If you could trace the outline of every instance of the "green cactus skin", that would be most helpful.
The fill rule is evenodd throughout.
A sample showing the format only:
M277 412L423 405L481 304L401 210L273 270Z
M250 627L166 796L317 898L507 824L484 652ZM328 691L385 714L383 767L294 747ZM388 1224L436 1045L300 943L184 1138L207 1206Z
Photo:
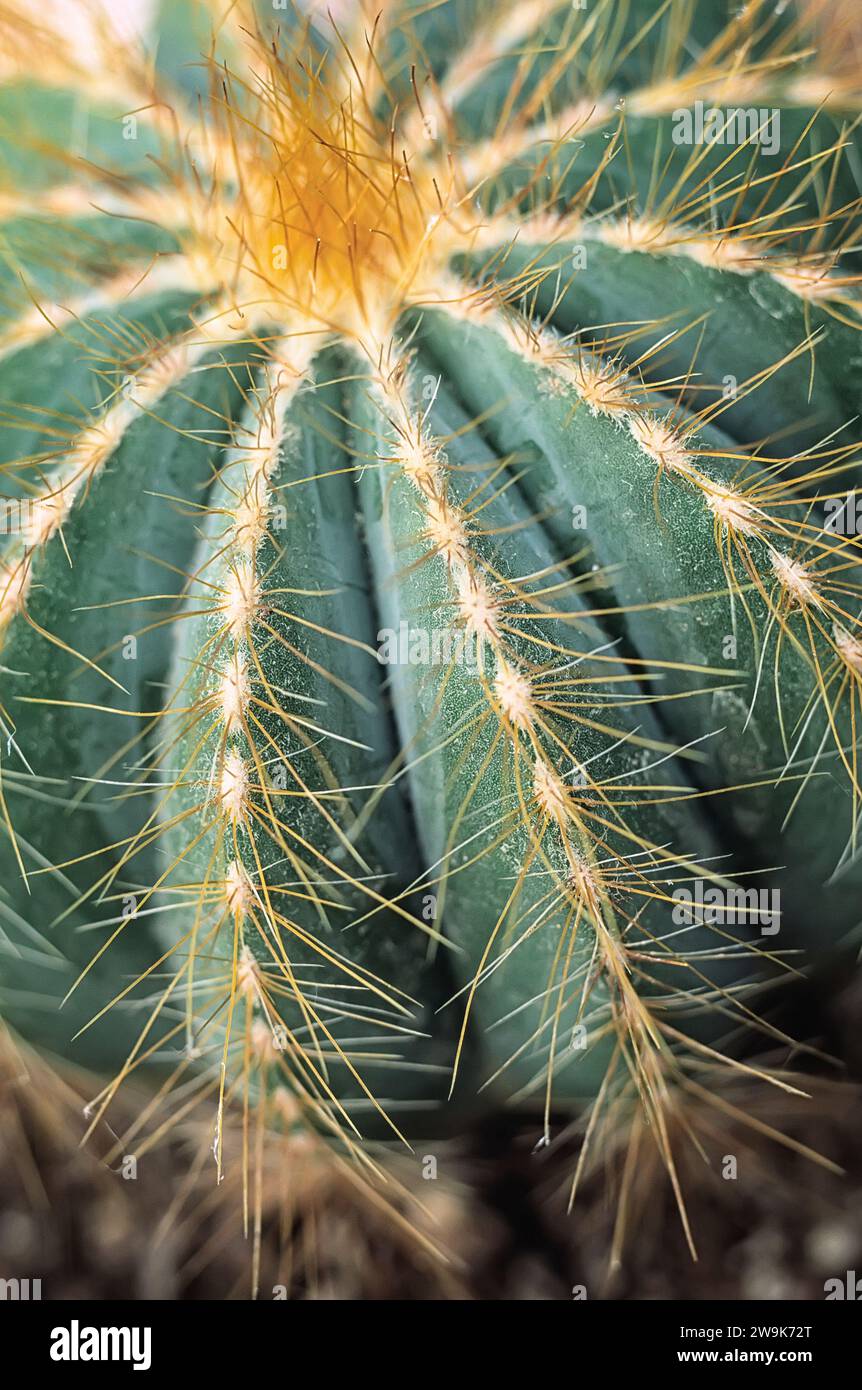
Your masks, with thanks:
M859 841L862 550L834 517L859 478L862 339L854 244L859 207L857 93L809 56L810 34L792 9L701 3L492 6L473 0L386 8L373 36L359 6L338 27L237 4L210 48L207 7L165 5L154 65L74 67L20 18L0 99L2 542L0 546L0 1009L13 1029L48 1052L81 1060L105 1078L97 1119L130 1074L167 1096L194 1093L212 1100L218 1172L225 1170L224 1116L255 1106L263 1131L326 1136L333 1152L372 1165L363 1141L438 1133L495 1100L532 1107L549 1142L555 1113L642 1114L674 1183L674 1117L704 1069L744 1067L757 1044L788 1041L759 1000L793 977L855 949L862 919ZM768 111L774 143L678 144L679 113L695 102ZM679 890L722 895L724 916L679 918ZM775 921L733 898L756 888L781 897Z

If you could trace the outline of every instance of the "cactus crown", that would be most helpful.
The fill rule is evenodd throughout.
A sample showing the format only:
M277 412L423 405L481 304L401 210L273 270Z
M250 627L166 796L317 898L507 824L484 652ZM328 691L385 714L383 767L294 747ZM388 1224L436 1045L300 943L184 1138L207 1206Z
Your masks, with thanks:
M516 3L447 2L322 16L218 6L182 8L188 47L167 29L150 53L107 60L105 33L77 60L13 6L1 12L11 57L0 95L5 324L0 345L6 533L0 555L3 1011L16 1030L59 1054L70 1045L105 1078L93 1125L128 1078L149 1076L159 1130L193 1101L213 1106L217 1169L224 1172L226 1115L295 1150L328 1141L332 1162L375 1171L369 1137L403 1138L484 1092L535 1107L547 1141L556 1115L575 1103L586 1118L577 1178L602 1146L649 1129L686 1214L674 1151L723 1067L786 1089L782 1071L746 1060L754 1042L789 1043L771 1008L774 986L850 942L858 914L860 579L857 535L842 525L859 464L854 375L862 363L855 236L860 200L851 160L859 92L813 48L807 21L769 6Z

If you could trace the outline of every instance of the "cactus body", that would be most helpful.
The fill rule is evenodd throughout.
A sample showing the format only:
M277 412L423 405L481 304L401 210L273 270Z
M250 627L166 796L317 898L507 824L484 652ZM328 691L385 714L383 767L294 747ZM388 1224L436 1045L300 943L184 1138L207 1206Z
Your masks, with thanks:
M0 346L5 516L0 566L2 1011L16 1030L58 1054L70 1049L105 1075L198 1088L213 1099L218 1166L228 1108L260 1106L266 1125L307 1126L364 1161L359 1134L403 1137L441 1123L449 1094L469 1112L478 1093L538 1107L548 1135L555 1107L636 1098L672 1171L668 1116L702 1069L783 1033L760 1016L760 995L855 944L860 920L860 547L833 518L858 479L860 324L852 233L858 207L853 93L803 60L805 26L762 5L528 5L451 4L387 9L369 47L359 8L340 30L284 14L279 26L240 3L202 66L201 8L168 6L155 64L86 73L56 55L32 78L39 36L17 27L19 70L0 91L5 327ZM694 103L765 108L775 144L679 141L679 112Z

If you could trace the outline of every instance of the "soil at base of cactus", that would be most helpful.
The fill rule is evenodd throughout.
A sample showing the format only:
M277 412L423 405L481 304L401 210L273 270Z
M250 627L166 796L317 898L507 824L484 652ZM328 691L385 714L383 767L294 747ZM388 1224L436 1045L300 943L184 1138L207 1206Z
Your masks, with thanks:
M692 1264L668 1182L648 1164L629 1221L623 1257L614 1275L608 1270L617 1210L607 1196L619 1174L605 1167L585 1181L573 1216L562 1219L578 1141L562 1137L549 1151L536 1151L537 1126L512 1114L490 1114L480 1126L444 1147L446 1180L419 1185L432 1229L453 1258L449 1268L426 1258L351 1192L330 1190L322 1207L296 1215L285 1240L284 1210L274 1189L264 1204L259 1297L302 1299L437 1300L569 1300L584 1287L589 1299L822 1299L825 1281L862 1266L862 1056L858 1042L862 992L856 982L819 1003L826 1043L847 1062L848 1079L836 1083L827 1069L810 1078L812 1101L787 1101L771 1117L786 1137L827 1156L845 1170L843 1177L730 1123L722 1136L723 1147L739 1157L739 1178L727 1182L693 1156L681 1169L700 1257ZM190 1144L174 1138L145 1157L133 1182L100 1161L109 1140L103 1131L81 1150L86 1079L67 1075L61 1100L56 1073L40 1076L39 1063L6 1047L0 1050L0 1251L4 1268L26 1268L43 1279L43 1299L216 1299L249 1297L249 1241L242 1236L239 1203L216 1199L209 1162L187 1191ZM167 1230L162 1219L176 1200L179 1217Z

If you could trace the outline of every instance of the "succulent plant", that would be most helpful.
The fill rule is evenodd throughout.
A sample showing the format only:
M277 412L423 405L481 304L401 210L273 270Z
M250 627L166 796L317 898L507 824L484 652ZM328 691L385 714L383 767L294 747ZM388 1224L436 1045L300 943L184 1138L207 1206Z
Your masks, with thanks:
M166 5L148 56L114 48L103 32L76 58L16 7L0 12L9 65L0 90L0 204L3 252L0 842L1 1012L22 1037L103 1075L94 1124L132 1076L174 1117L193 1099L211 1103L215 1162L223 1172L225 1114L243 1115L245 1165L274 1134L374 1170L373 1142L435 1135L492 1102L535 1108L542 1143L561 1113L583 1116L582 1166L610 1132L650 1136L673 1183L688 1099L709 1097L722 1068L786 1088L784 1072L748 1060L757 1048L791 1045L773 1006L786 983L858 946L862 585L854 490L859 480L858 87L819 61L808 23L795 8L762 4L447 0L305 15L284 7Z

